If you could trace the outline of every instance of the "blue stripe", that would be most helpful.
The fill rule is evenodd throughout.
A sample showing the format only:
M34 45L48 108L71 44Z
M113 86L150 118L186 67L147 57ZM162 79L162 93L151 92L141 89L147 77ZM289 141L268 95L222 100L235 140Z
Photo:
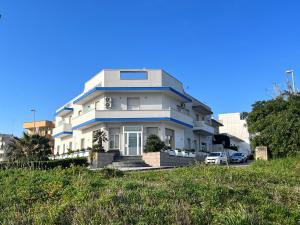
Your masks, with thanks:
M86 93L77 99L73 101L73 104L75 104L97 91L153 91L170 91L181 97L190 102L192 102L192 99L189 98L183 94L171 87L96 87Z
M53 135L53 138L56 138L63 135L71 135L74 133L72 132L63 132L59 133L55 135Z
M56 115L57 115L62 112L65 111L73 111L74 109L73 108L65 107L64 108L60 110L57 112L56 111Z
M127 122L138 121L169 121L174 122L181 125L185 126L189 128L193 128L193 126L191 125L175 119L167 117L161 117L157 118L99 118L93 119L81 124L74 127L73 126L73 130L76 130L87 125L98 122L118 122L123 121Z

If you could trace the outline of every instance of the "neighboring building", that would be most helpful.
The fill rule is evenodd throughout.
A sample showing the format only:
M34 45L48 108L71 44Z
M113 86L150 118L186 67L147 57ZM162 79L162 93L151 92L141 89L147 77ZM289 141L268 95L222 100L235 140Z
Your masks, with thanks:
M7 146L12 139L13 137L12 135L4 134L0 134L0 162L2 162L6 160L6 150Z
M105 131L109 139L108 143L105 143L105 149L112 150L119 150L122 156L131 156L142 155L144 143L150 134L156 134L169 146L174 149L194 149L197 151L210 151L212 148L212 141L215 131L211 121L212 112L210 107L185 93L182 83L172 76L162 70L131 70L105 69L85 83L84 92L56 111L56 128L54 129L55 145L55 155L61 155L67 153L68 149L77 150L86 149L93 146L93 132L100 129Z
M220 132L220 127L221 127L224 125L218 121L214 119L211 119L211 123L214 129L214 133L217 134L221 133Z
M225 114L220 114L219 117L219 122L223 124L223 125L220 129L220 133L223 134L227 134L230 138L232 146L233 145L235 145L239 147L239 151L244 153L248 155L253 151L251 151L250 140L250 136L249 134L246 120L241 118L241 113L229 113Z
M49 121L45 120L44 121L26 122L23 125L23 127L29 135L37 134L41 136L44 136L51 137L53 133L53 129L55 128L55 124L53 121Z
M52 136L53 133L53 129L55 128L55 123L52 121L44 120L44 121L26 122L23 125L23 127L29 135L37 134L41 136L45 136L50 139L50 144L53 148L54 146L54 140Z

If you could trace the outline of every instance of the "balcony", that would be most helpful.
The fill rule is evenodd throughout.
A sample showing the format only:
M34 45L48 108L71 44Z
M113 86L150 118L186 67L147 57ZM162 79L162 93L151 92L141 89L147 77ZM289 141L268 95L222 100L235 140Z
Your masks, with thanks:
M95 123L106 122L134 122L165 121L169 121L191 128L193 127L193 121L191 117L172 109L167 110L92 110L78 117L73 119L72 124L73 122L73 129L76 130L86 129L87 128L94 125Z
M175 89L171 87L166 87L163 86L159 87L96 87L87 92L83 94L73 101L73 104L80 105L82 105L96 98L96 97L108 92L110 93L114 92L118 92L127 93L125 92L134 93L154 93L152 92L159 93L164 93L177 99L178 101L187 103L192 102L192 99L187 96L186 94L182 93Z
M72 125L67 123L61 123L60 125L53 130L53 137L56 138L61 138L66 136L71 135L73 134L72 127Z
M61 117L68 115L68 114L73 112L74 109L69 107L64 107L60 109L56 112L56 116Z
M199 134L208 136L210 135L214 135L215 132L213 127L206 122L204 121L194 121L194 129L193 127L194 132L198 132Z

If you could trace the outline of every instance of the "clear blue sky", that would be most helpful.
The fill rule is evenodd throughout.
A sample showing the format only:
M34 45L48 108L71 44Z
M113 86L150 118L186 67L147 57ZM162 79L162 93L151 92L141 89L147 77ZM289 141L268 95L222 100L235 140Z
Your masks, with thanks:
M216 115L225 112L250 111L253 101L269 98L273 81L283 85L285 81L284 72L286 68L293 68L300 84L300 1L278 0L218 0L212 1L194 0L56 0L0 0L0 62L0 92L1 96L0 117L0 133L13 133L19 135L22 131L22 122L32 120L32 115L29 110L34 107L38 110L37 119L53 119L55 110L82 91L84 82L103 68L163 68L183 82L189 93L211 106Z

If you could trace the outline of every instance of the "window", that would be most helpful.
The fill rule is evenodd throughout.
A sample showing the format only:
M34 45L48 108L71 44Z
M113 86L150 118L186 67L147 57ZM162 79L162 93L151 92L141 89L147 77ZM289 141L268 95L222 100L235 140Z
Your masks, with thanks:
M154 135L158 136L158 128L156 127L148 127L147 129L146 127L147 133L147 137L149 137L149 136L154 134Z
M124 131L127 132L132 132L130 131L134 132L138 132L142 131L142 127L138 126L126 126L128 127L124 127Z
M144 80L148 79L148 75L147 71L121 71L120 74L120 79L123 80L129 79L130 80L140 80L140 79Z
M85 138L81 139L81 141L80 145L81 149L85 149L85 139L83 139Z
M201 145L201 150L203 151L207 151L207 143L202 142Z
M109 131L109 148L112 149L120 149L120 128L110 128Z
M78 116L81 116L82 114L82 110L79 110L78 112Z
M194 140L194 147L193 145L194 150L197 150L197 140Z
M72 150L72 142L69 142L69 149Z
M165 131L165 144L170 147L173 148L175 148L175 137L174 132L175 134L174 130L166 128Z
M96 101L95 104L95 108L96 110L100 110L100 101Z
M196 114L196 121L199 121L200 119L200 118L199 114Z
M187 149L191 149L191 139L189 138L187 138Z
M127 100L127 110L139 110L140 108L140 98L136 97L128 97Z

